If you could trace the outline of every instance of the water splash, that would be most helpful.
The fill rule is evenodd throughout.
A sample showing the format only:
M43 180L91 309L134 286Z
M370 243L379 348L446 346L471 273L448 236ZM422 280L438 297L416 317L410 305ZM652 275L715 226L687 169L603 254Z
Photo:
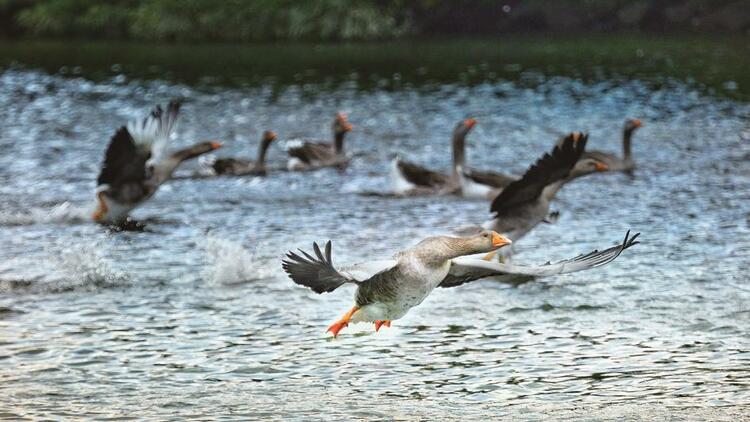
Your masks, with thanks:
M274 273L270 264L263 261L256 252L250 252L237 242L212 236L208 236L201 242L208 258L208 262L204 271L204 277L213 283L222 284L238 284L273 277Z
M85 222L91 220L92 206L73 205L67 201L49 208L45 208L39 207L31 208L24 212L0 211L0 225L9 226L20 226L38 224L68 224Z

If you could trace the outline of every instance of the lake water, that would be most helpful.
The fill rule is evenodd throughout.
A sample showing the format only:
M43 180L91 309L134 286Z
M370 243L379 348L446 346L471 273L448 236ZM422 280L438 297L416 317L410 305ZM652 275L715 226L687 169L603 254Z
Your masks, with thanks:
M546 41L534 51L508 42L414 43L396 49L392 44L334 47L219 46L214 61L210 47L144 47L100 44L0 43L0 378L0 418L261 419L284 420L538 418L681 418L738 420L750 413L750 325L750 110L746 68L748 48L735 45L635 40L580 41L582 51L569 53L576 40ZM476 168L521 172L563 133L577 129L590 132L589 148L620 152L620 131L625 117L640 117L645 125L634 137L635 175L593 175L565 187L554 206L562 212L558 223L541 226L517 244L516 263L542 263L613 245L630 229L642 232L640 244L606 267L512 287L489 280L437 291L393 326L374 333L372 325L351 325L334 341L324 330L352 305L352 287L321 296L292 283L280 269L284 251L333 238L334 261L343 264L392 254L424 237L488 219L488 203L447 197L392 199L361 196L362 191L386 190L389 161L396 153L434 168L449 167L448 135L457 121L470 115L480 122L469 136L469 163ZM147 231L114 233L90 223L95 179L113 129L174 97L185 101L173 148L212 138L226 143L214 156L254 156L262 129L275 129L282 141L270 149L270 164L284 166L286 140L328 137L334 112L346 111L354 127L346 147L357 156L345 172L273 173L269 177L180 179L163 186L152 200L134 212ZM185 164L178 174L186 176L205 171L205 160ZM559 64L569 54L572 66Z

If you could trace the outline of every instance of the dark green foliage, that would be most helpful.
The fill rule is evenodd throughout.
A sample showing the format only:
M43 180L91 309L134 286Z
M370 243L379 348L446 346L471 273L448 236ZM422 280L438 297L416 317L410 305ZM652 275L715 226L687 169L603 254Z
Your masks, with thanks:
M749 32L750 28L750 7L747 0L421 0L111 0L0 0L0 34L11 35L64 36L172 41L356 40L390 39L409 34L487 34L529 32L580 32L620 30Z

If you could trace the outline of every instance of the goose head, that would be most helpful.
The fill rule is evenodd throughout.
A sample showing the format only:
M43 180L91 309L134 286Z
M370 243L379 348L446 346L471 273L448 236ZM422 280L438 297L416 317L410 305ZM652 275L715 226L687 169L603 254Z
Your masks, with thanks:
M266 145L270 145L271 143L277 139L277 137L276 133L270 130L267 130L263 132L262 137L262 144Z
M624 125L624 131L630 133L634 132L634 131L642 126L642 121L639 119L627 119Z
M577 177L597 172L603 172L609 170L609 166L602 162L593 158L585 158L576 162L575 166L573 168L570 173L570 176Z
M468 118L458 122L455 127L453 133L454 139L459 138L464 138L472 129L476 125L477 121L475 118Z
M348 118L346 114L340 112L336 114L333 124L333 130L336 135L342 135L352 130L354 126L348 122Z
M510 239L492 230L484 230L475 235L463 238L461 239L463 240L461 248L464 255L468 255L491 252L512 243Z

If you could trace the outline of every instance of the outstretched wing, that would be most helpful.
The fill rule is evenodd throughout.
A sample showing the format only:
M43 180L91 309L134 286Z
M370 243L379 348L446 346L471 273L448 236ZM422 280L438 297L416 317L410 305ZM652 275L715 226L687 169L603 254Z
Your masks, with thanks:
M440 287L454 287L486 277L496 277L505 282L516 282L530 280L536 278L581 271L601 266L613 261L625 250L639 243L635 240L641 233L630 236L630 231L628 231L623 242L619 245L601 251L597 250L555 263L548 263L538 266L525 266L500 263L465 257L453 259L448 276L441 282Z
M495 188L504 188L513 182L520 179L516 176L508 174L474 170L470 169L463 170L462 175L476 183L489 186Z
M158 162L161 158L167 146L179 112L180 104L175 101L171 101L168 105L166 111L158 104L147 117L139 121L132 121L127 125L127 129L137 147L146 153L150 153L152 162Z
M546 153L534 164L528 169L521 179L511 183L492 201L491 212L495 213L495 217L511 214L517 207L535 200L539 197L546 186L557 181L565 178L580 158L584 151L588 135L574 133L567 136L561 145L556 145L550 153Z
M374 275L395 265L396 260L376 261L371 261L353 266L341 271L337 270L333 265L331 257L331 241L327 241L323 252L316 243L313 243L315 257L299 249L299 254L289 251L286 259L282 259L282 267L292 280L296 283L310 288L317 293L331 292L345 283L361 284L369 279Z
M146 162L150 157L150 155L138 149L129 131L123 126L117 130L111 140L105 155L104 163L97 179L97 186L107 185L113 186L129 182L137 182L145 180L147 176L146 171Z

